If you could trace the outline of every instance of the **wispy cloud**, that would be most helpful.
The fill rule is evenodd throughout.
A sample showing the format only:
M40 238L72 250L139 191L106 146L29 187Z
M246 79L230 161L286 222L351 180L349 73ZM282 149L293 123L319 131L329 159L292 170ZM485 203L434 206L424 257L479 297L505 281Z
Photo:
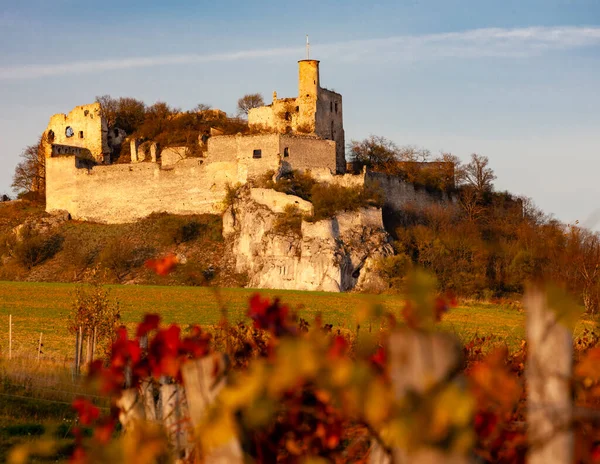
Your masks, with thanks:
M379 39L367 39L318 45L313 48L315 57L351 61L361 59L380 59L402 61L410 61L443 58L480 58L487 57L510 58L524 58L548 52L600 45L600 27L531 27L514 29L488 28L458 32L411 36L398 36ZM189 54L123 58L50 64L40 64L0 67L0 79L21 79L87 73L94 73L124 69L160 66L232 61L290 56L302 57L304 48L293 48L277 48L208 54Z

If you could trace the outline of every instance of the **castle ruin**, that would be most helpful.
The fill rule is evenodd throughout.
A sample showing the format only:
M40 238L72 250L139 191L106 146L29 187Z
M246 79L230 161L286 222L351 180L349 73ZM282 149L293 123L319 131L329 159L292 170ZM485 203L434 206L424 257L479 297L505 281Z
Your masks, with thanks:
M249 134L221 135L216 131L198 141L203 150L200 156L191 156L186 147L159 147L151 141L143 151L138 140L127 138L123 131L115 127L108 127L99 103L75 107L68 115L60 114L52 116L43 137L46 160L46 211L66 210L76 219L108 223L131 222L156 212L185 214L220 213L229 186L246 183L269 172L279 175L295 170L308 171L319 181L345 185L362 186L368 183L385 184L386 203L395 210L406 202L430 202L428 194L399 179L390 179L378 173L344 174L346 166L341 94L320 87L319 60L300 60L299 65L298 97L279 99L274 92L272 104L250 110L248 117ZM131 163L111 164L111 153L122 143L129 143L131 147Z

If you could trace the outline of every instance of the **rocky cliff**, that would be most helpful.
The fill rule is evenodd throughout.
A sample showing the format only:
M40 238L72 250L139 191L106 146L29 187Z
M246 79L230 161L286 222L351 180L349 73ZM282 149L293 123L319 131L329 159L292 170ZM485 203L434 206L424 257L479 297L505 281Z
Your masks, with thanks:
M377 287L379 278L374 270L377 260L392 253L389 237L383 228L382 213L379 208L364 208L354 212L343 212L330 219L310 222L304 218L312 214L312 205L301 198L266 189L250 189L246 188L226 212L223 218L223 233L225 240L230 241L238 272L245 272L250 276L249 287L306 290L315 290L337 292ZM282 217L293 217L297 217L296 227L282 227Z

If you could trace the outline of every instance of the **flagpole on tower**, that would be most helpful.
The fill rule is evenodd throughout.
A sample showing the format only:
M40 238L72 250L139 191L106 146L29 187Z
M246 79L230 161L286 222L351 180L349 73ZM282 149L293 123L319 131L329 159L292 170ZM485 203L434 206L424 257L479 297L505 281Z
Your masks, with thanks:
M309 60L310 58L310 48L309 37L310 36L306 35L306 59Z

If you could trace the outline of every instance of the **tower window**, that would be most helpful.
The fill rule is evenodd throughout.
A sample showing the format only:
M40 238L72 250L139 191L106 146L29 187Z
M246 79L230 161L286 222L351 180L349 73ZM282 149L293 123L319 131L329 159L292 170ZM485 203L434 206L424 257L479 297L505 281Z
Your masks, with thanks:
M299 112L299 106L296 106L296 112Z
M65 136L68 138L72 137L74 134L74 132L71 126L67 126L65 130Z
M253 150L253 157L254 159L258 159L262 157L262 153L261 149L257 149Z
M330 102L330 112L333 112L333 102Z
M285 115L285 119L286 121L290 121L291 119L291 114L288 112L286 112Z
M290 148L286 147L284 149L284 158L289 157L289 149Z
M79 138L82 139L84 138L84 135L83 131L79 131Z
M337 114L338 110L338 104L339 103L335 102L335 111Z

